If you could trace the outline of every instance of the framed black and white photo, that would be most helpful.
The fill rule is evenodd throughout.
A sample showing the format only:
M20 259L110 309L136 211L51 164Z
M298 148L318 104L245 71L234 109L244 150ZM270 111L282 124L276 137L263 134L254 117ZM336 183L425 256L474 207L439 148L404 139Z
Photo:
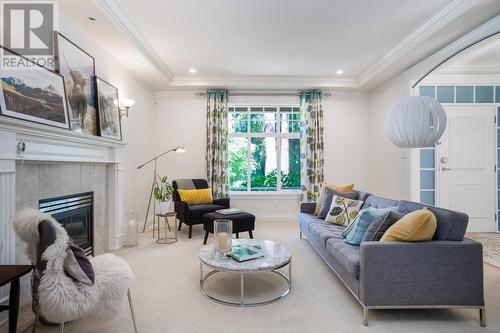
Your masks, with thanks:
M103 137L110 138L118 140L122 140L121 124L118 95L118 89L109 83L97 77L96 76L97 98L98 102L97 103L98 108L100 136Z
M60 33L55 32L55 60L56 71L64 77L65 81L66 95L71 127L73 131L81 132L94 135L98 135L98 125L94 81L95 73L95 62L94 58Z
M0 46L4 52L3 56L11 59L10 63L24 64L17 67L0 67L0 82L1 86L0 103L0 111L2 115L58 127L68 129L70 128L68 111L65 93L64 78L57 73L36 64L30 60L12 51Z

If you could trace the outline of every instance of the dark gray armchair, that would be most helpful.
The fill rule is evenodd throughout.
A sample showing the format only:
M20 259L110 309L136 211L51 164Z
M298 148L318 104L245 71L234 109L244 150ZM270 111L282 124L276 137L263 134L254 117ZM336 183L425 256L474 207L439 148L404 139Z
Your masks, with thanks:
M189 238L192 238L192 225L203 224L202 220L202 216L220 209L230 208L230 202L229 198L214 199L212 204L206 204L190 205L186 202L181 200L177 190L180 189L186 190L193 189L202 189L209 188L208 183L206 179L176 179L171 183L174 189L173 198L175 211L179 220L179 230L181 230L182 223L183 223L189 226Z

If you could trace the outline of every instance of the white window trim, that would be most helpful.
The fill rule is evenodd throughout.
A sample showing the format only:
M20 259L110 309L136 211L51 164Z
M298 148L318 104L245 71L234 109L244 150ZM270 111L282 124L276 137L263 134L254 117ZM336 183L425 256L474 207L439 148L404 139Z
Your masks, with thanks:
M281 172L277 172L277 187L276 191L251 191L251 169L250 165L251 157L251 142L250 138L276 137L278 142L277 146L278 148L277 155L281 156L281 143L282 139L300 139L300 133L281 133L281 108L300 108L300 104L259 104L255 103L251 104L239 104L228 104L228 108L246 108L247 118L247 127L248 131L245 133L228 133L228 137L240 137L247 138L248 151L247 156L247 187L246 191L230 191L231 196L237 198L248 198L260 196L275 196L295 198L297 196L302 192L298 189L281 189ZM279 132L274 134L264 133L254 133L250 132L251 126L250 127L251 118L250 116L252 107L274 107L277 109L276 114L276 127L279 128ZM277 170L281 171L281 157L277 160ZM234 111L237 112L246 112L244 111Z

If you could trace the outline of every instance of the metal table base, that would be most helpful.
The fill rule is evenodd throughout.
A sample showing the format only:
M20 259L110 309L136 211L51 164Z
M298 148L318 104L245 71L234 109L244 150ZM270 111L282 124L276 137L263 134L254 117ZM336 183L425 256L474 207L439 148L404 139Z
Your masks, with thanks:
M177 219L177 218L175 214L167 215L163 215L157 214L158 234L158 238L155 243L162 244L169 244L177 242L178 238ZM174 235L173 237L168 237L168 232L171 232L172 228L168 219L168 217L173 217L174 219L173 225ZM161 226L160 217L162 217L166 220L164 220L165 226L164 225L165 233L165 237L161 237ZM153 234L154 232L154 224L153 226Z
M290 261L281 266L271 270L251 271L244 271L240 272L236 271L226 271L215 269L209 272L205 276L203 273L203 263L200 261L200 290L202 295L213 301L224 305L242 307L251 307L269 304L281 299L288 295L291 289L291 284L292 280L291 275L291 258ZM262 301L249 303L245 303L245 296L244 292L245 278L244 278L246 273L259 273L261 272L270 272L278 275L285 281L287 288L282 294L274 298ZM218 273L231 273L240 275L240 302L232 302L223 300L207 293L204 288L204 284L207 279ZM288 276L278 270L286 266L288 265Z

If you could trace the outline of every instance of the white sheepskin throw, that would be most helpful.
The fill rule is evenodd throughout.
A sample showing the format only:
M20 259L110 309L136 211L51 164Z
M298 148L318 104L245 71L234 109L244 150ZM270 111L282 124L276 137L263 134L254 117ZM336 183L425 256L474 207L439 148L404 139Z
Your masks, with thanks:
M43 259L47 261L47 267L41 278L38 292L41 315L47 320L54 323L68 322L90 315L97 315L102 318L110 318L119 309L134 278L131 268L123 259L112 254L105 254L90 259L94 270L95 278L95 283L91 286L77 282L64 273L63 266L69 239L65 229L54 219L49 215L33 209L26 209L17 213L14 222L14 227L18 236L28 244L28 255L34 264L36 260L36 250L39 240L38 224L42 221L50 221L56 229L56 241L48 247L42 255Z

